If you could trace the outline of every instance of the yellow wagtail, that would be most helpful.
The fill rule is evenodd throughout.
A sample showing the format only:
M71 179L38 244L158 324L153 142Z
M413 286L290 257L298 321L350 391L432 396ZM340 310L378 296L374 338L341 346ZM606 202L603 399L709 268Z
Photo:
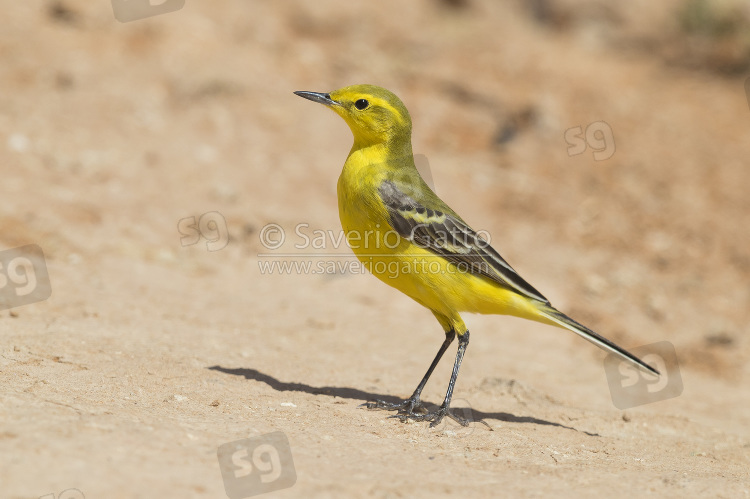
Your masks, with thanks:
M354 142L339 178L337 188L340 219L350 245L361 262L377 277L431 310L445 331L445 339L427 372L410 398L401 403L392 404L381 401L369 401L366 406L372 409L398 410L396 418L429 421L436 426L446 415L464 425L469 422L450 411L451 397L465 350L469 341L469 331L458 312L511 315L567 329L600 347L654 374L660 373L632 354L555 309L544 296L517 274L502 257L427 186L414 165L411 141L411 117L399 98L388 90L372 85L353 85L328 93L300 91L294 94L327 106L344 119L353 133ZM436 411L429 413L420 402L420 395L431 374L457 334L458 350L444 402Z

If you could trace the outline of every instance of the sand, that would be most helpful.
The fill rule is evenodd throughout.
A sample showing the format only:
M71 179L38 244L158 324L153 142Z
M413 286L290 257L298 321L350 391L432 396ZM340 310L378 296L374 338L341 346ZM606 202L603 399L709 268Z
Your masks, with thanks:
M6 266L36 244L45 257L29 260L52 296L8 308L20 283L10 282L0 314L0 496L11 498L226 498L218 451L222 449L229 486L274 497L750 497L750 301L748 128L750 119L743 75L676 61L670 13L676 2L578 10L553 1L536 18L519 3L414 1L410 2L188 2L176 12L126 23L116 21L110 2L6 2L0 40L0 258ZM431 313L353 266L350 250L340 243L335 185L351 142L350 131L335 114L291 94L296 90L328 91L352 83L374 83L395 91L407 105L414 121L414 149L441 196L477 230L485 230L510 264L560 309L629 349L666 341L674 350L683 386L674 397L620 410L612 400L622 393L604 369L605 353L570 332L510 317L466 315L471 339L455 391L455 406L474 420L466 429L448 420L435 429L358 407L370 399L398 400L411 394L444 338ZM440 404L451 373L454 343L423 393L429 404ZM325 267L264 274L262 264L280 262L325 262Z

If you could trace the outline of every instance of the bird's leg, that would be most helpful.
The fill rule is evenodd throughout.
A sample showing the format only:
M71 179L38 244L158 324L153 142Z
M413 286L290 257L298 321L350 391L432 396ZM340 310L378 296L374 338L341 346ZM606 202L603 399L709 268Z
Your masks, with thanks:
M388 403L380 400L370 401L363 405L369 409L394 410L398 410L400 414L407 415L414 415L415 410L426 412L423 407L420 399L421 393L431 375L445 352L456 336L455 331L452 329L446 332L446 336L444 341L426 373L411 397L402 402L396 403ZM450 390L452 391L452 385Z
M457 352L453 370L446 395L443 403L436 411L422 414L418 414L401 412L395 416L403 421L410 419L417 421L430 421L430 427L434 427L438 425L446 415L463 426L468 426L469 422L468 420L455 414L450 411L450 404L454 387L465 351L469 341L469 331L467 330L464 334L459 335Z

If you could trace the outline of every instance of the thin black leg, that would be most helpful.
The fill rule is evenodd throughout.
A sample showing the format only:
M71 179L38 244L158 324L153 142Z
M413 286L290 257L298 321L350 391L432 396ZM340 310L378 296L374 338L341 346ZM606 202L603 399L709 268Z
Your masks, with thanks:
M396 403L388 403L380 400L370 401L363 405L370 409L397 410L401 413L405 414L413 414L415 410L422 408L420 397L423 390L430 377L444 354L456 336L455 330L451 330L445 333L446 337L438 352L420 383L410 398L402 402ZM452 386L455 381L455 374L451 379L451 385L448 390L452 393ZM461 353L462 358L464 353Z
M453 370L449 383L445 398L441 408L447 411L449 408L454 388L460 368L464 354L469 342L469 331L467 330L463 335L459 336L458 348ZM433 422L430 426L434 426L437 423Z
M416 389L411 398L415 398L418 401L423 390L426 384L445 352L453 341L456 335L454 330L446 332L446 337L437 354L425 375Z
M468 426L469 422L468 420L455 414L450 411L450 404L455 384L463 357L469 341L469 330L459 337L459 343L453 370L443 404L435 411L422 414L408 414L400 412L395 416L404 421L409 419L417 421L430 421L430 427L434 427L438 425L446 415L463 426Z

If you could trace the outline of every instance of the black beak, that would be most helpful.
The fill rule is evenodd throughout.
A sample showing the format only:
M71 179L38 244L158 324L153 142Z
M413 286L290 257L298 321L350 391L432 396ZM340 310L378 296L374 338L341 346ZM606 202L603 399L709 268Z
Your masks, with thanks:
M338 105L338 103L330 98L330 94L326 93L322 93L306 91L297 91L293 93L308 100L309 100L323 104L329 106L334 105Z

